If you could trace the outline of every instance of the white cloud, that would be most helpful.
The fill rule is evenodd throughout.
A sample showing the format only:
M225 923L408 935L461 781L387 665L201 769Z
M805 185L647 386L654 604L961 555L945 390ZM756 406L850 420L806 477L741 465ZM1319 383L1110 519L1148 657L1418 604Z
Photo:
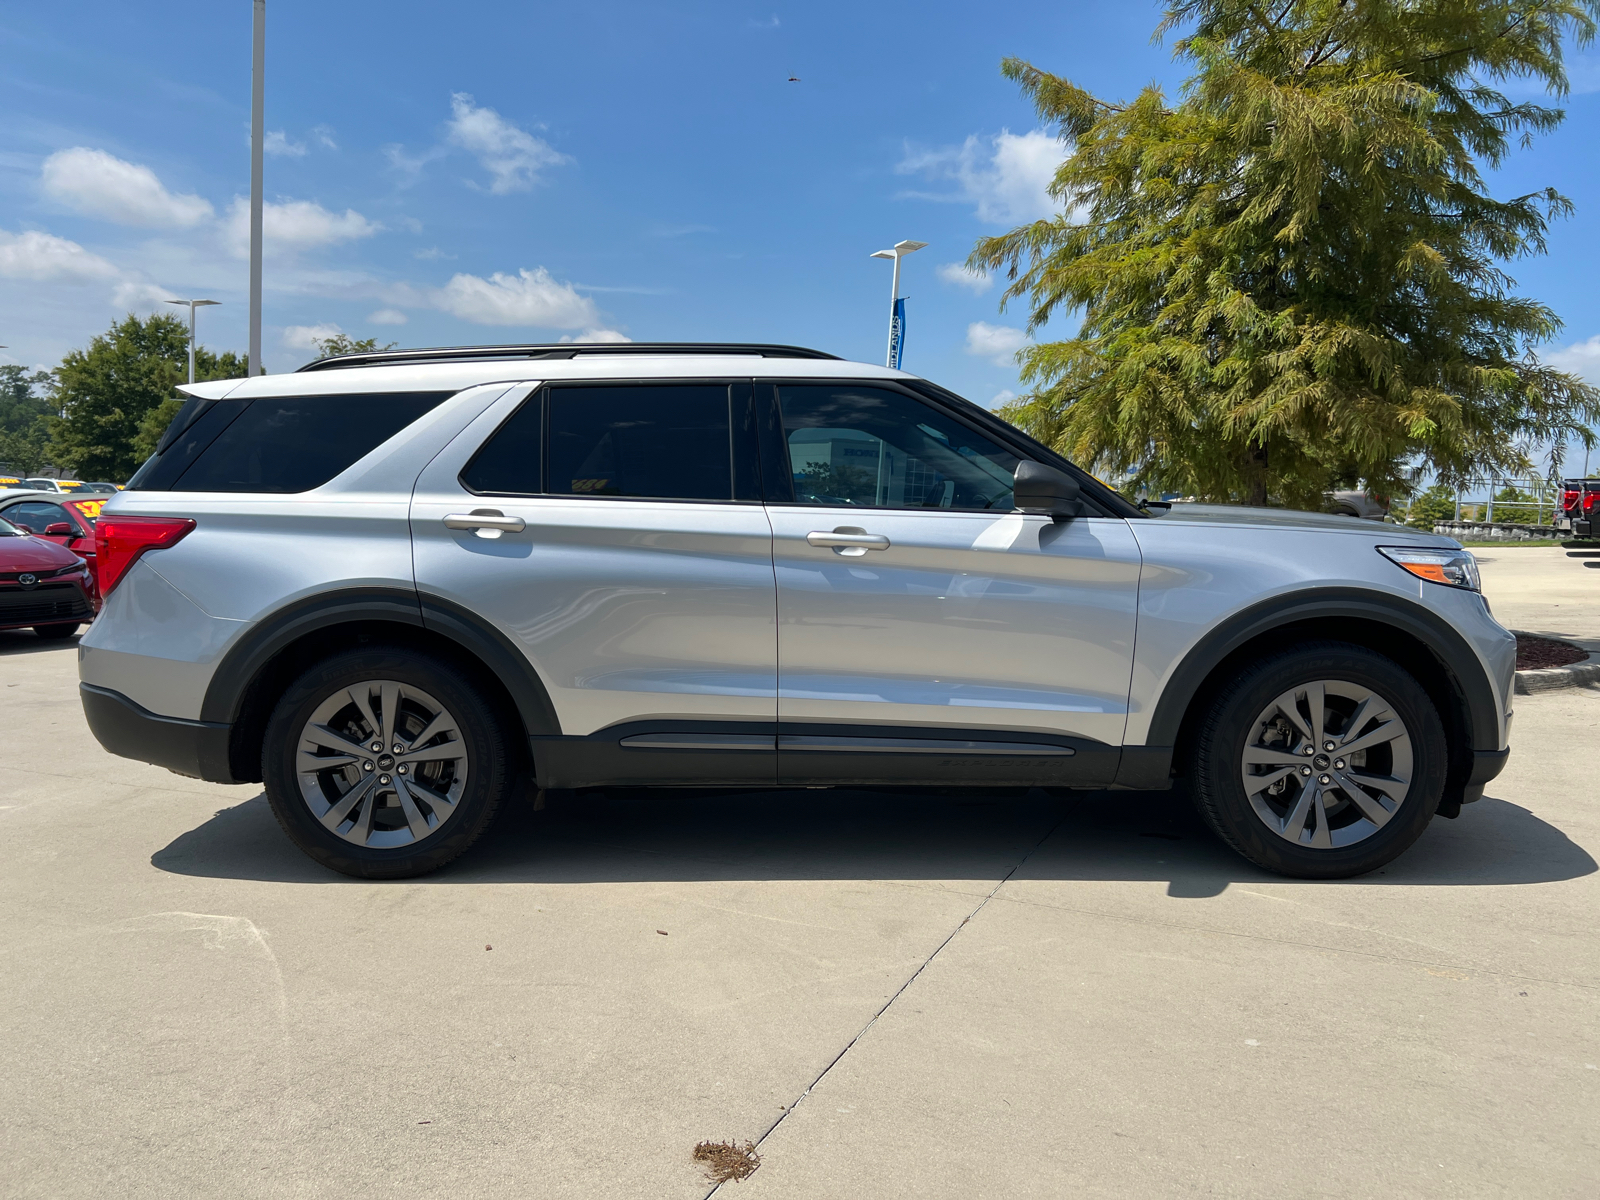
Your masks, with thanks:
M330 126L323 124L312 128L312 134L323 147L330 150L337 150L338 146L334 136L335 130Z
M497 272L487 279L464 273L454 275L445 286L434 293L435 306L464 320L487 325L521 325L560 329L590 329L598 327L598 314L592 301L576 292L571 285L555 282L544 267L531 271L522 268L515 276Z
M148 167L127 162L101 150L78 147L56 152L44 161L40 183L45 194L78 212L127 225L156 228L193 226L213 216L212 204L197 195L170 193Z
M449 254L435 246L413 252L413 257L422 260L453 260L458 257L453 254Z
M547 143L506 120L491 108L475 106L471 94L456 93L452 95L452 118L449 124L449 142L474 154L493 177L490 192L499 194L528 189L535 182L541 168L571 161ZM414 161L419 167L422 160L409 160L404 164L409 168ZM390 159L400 165L400 160L391 152Z
M981 295L992 287L994 281L987 273L973 270L962 263L948 263L939 265L936 272L939 278L954 285L966 288Z
M988 359L996 365L1004 367L1016 365L1015 354L1028 343L1024 330L1009 327L993 325L980 321L969 325L967 329L966 353Z
M577 335L564 335L557 340L562 343L589 344L609 344L630 343L634 340L614 329L589 329Z
M393 308L383 308L368 315L367 320L370 324L381 325L405 325L408 321L408 317L404 312Z
M1594 384L1600 384L1600 334L1588 339L1541 356L1546 363L1560 370L1577 375Z
M1017 394L1009 389L1001 389L991 400L989 406L992 409L997 409L1010 402L1016 399Z
M281 203L265 203L263 213L263 239L265 249L283 251L312 249L370 236L379 231L380 226L348 208L341 215L310 201L289 201ZM242 255L248 252L249 226L249 208L245 197L236 197L228 211L228 231L235 253Z
M119 272L110 262L86 250L75 242L37 231L27 231L15 236L0 229L0 277L39 282L85 283L118 277Z
M263 152L268 155L295 157L304 157L308 151L305 143L291 141L285 131L267 131L263 145Z
M1006 130L991 138L969 136L961 146L908 152L895 169L899 174L920 174L931 181L956 184L956 192L907 193L917 198L974 204L979 219L992 224L1013 224L1052 216L1061 207L1046 191L1065 155L1060 140L1039 129L1017 136Z
M181 313L185 311L168 306L167 301L172 298L172 291L145 281L126 279L118 283L112 294L112 302L115 307L129 311Z
M294 349L314 351L318 349L315 343L343 333L341 327L336 324L326 323L306 326L290 326L283 329L282 340L285 346Z

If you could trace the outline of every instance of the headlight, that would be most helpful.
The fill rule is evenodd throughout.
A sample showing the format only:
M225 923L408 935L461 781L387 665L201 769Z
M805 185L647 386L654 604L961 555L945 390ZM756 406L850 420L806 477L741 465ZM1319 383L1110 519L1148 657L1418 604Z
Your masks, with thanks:
M1432 582L1474 591L1481 591L1477 562L1467 550L1378 546L1379 553L1417 577Z

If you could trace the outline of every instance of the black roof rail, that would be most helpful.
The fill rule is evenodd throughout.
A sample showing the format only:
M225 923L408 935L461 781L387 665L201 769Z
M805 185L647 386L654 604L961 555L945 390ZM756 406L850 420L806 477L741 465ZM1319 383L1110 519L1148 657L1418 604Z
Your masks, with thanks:
M838 360L838 356L808 348L774 344L629 342L625 343L576 343L451 347L361 352L324 357L302 366L300 372L367 366L414 363L509 359L553 360L574 358L585 355L665 354L680 355L731 355L773 358Z

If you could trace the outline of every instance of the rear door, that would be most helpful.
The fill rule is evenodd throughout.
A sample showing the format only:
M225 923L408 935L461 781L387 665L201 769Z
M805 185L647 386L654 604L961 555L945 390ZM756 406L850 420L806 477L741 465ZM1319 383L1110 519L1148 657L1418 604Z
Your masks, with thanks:
M770 527L761 501L749 382L708 380L554 385L504 398L442 452L420 477L412 508L416 579L425 606L444 603L487 622L532 665L552 702L561 732L539 739L534 752L543 787L630 783L772 783L776 706L776 622Z
M1091 514L1060 523L1012 512L1011 477L1019 458L952 414L892 385L798 383L769 389L769 475L784 494L770 504L779 610L779 781L797 783L859 781L1104 783L1114 777L1127 715L1140 555L1124 519Z

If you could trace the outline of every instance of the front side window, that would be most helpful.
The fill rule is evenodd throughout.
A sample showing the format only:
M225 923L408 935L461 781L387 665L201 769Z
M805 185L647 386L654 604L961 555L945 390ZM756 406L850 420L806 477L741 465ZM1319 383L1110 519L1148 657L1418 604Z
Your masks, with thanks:
M559 495L726 501L733 499L729 386L723 384L641 385L552 387L548 393L548 466L546 492Z
M784 385L778 391L796 503L828 506L995 511L1011 510L1013 474L1021 458L928 405L894 390L848 385Z
M54 524L66 523L76 531L77 527L65 509L60 505L43 501L28 501L9 506L4 513L6 519L15 524L28 527L36 534L43 534L47 527Z

